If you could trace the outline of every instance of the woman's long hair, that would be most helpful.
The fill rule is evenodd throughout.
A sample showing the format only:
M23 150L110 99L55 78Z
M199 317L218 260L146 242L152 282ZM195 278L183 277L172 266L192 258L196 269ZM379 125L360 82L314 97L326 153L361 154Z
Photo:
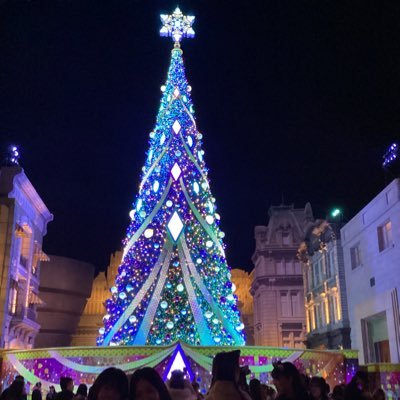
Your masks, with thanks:
M136 370L132 376L130 383L130 395L129 400L136 400L136 387L139 381L143 380L147 382L153 386L158 392L160 400L172 400L167 388L165 384L158 373L152 368L148 367L146 367Z
M88 400L97 400L97 398L101 388L105 386L115 389L120 395L120 400L126 400L129 395L129 387L128 380L126 374L122 370L112 367L105 370L97 377L89 391Z

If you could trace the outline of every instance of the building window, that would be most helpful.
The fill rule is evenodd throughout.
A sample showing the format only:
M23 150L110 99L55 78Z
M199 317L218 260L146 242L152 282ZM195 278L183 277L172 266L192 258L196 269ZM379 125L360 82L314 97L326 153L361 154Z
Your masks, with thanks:
M353 247L350 248L351 264L351 266L352 270L353 270L362 265L361 262L360 245L358 244Z
M291 295L291 300L292 316L300 316L304 315L302 311L303 307L302 302L301 304L300 292L292 292Z
M335 254L333 249L332 249L329 254L329 261L328 276L329 278L335 276Z
M290 231L287 231L282 233L282 244L286 246L292 245L291 244L291 242Z
M300 263L299 262L295 262L294 264L295 268L295 274L298 275L302 275L302 268Z
M320 328L322 325L322 313L321 306L320 304L316 304L314 309L315 311L315 322L316 328Z
M285 275L285 270L284 261L282 260L276 262L276 271L277 275Z
M363 345L365 358L366 363L391 362L390 353L388 331L386 312L384 312L361 320Z
M331 322L334 323L337 321L335 313L335 301L334 297L330 297L328 300L329 311L330 319Z
M387 221L386 223L381 226L380 225L377 229L378 235L378 240L379 250L380 252L392 246L393 245L392 234L392 228L391 221Z
M312 273L311 268L310 266L306 266L306 273L307 285L308 291L311 291L312 289Z
M9 302L8 307L9 305L9 314L13 315L16 314L17 308L18 288L18 282L13 279L12 279L10 283Z
M280 293L281 303L281 315L284 317L288 317L292 316L291 309L291 305L290 301L289 294L288 292L282 292Z
M293 275L294 273L294 266L292 261L288 261L285 263L286 271L286 275Z

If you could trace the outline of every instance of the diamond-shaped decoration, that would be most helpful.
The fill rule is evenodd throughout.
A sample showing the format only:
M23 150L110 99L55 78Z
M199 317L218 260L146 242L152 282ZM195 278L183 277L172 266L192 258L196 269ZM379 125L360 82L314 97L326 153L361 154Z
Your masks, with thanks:
M182 171L178 164L179 163L175 163L171 170L171 174L173 177L176 182L178 180L180 176Z
M167 225L167 227L170 233L174 240L175 241L177 240L184 226L177 212L175 211Z
M178 98L180 94L180 92L177 86L174 90L173 94L175 98Z
M178 120L175 120L174 124L173 124L172 128L176 135L177 134L178 134L181 128L181 126Z

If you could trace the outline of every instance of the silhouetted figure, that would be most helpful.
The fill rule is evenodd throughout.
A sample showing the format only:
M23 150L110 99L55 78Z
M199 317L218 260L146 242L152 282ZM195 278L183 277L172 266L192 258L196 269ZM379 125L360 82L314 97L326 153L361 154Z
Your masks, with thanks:
M74 396L73 391L74 387L74 383L71 377L62 377L61 376L60 381L61 392L57 393L54 398L54 400L72 400Z
M218 353L214 358L212 369L212 384L205 398L207 400L252 400L249 394L239 388L238 383L240 375L239 359L240 355L240 350L234 350L236 351Z
M376 389L373 395L373 400L386 400L386 395L383 389L379 388L377 389Z
M122 370L112 367L103 371L96 379L89 391L88 400L124 400L128 399L129 395L129 389L128 380L126 374Z
M252 400L264 400L264 394L263 389L261 385L261 382L257 379L252 379L249 384L250 395Z
M88 389L86 384L80 384L78 387L77 391L74 397L74 400L86 400L87 398L88 393Z
M32 394L32 400L42 400L41 382L37 382L33 389Z
M26 400L25 382L20 380L14 380L14 381L10 386L7 391L5 395L5 400Z
M278 393L277 400L308 400L309 398L308 394L301 380L301 376L297 369L292 363L288 362L278 362L274 364L274 368L271 374L273 381Z
M332 392L331 398L334 400L344 400L346 386L345 384L342 384L335 386Z
M310 382L309 388L310 392L310 396L311 400L328 400L328 386L326 383L325 379L321 377L313 377Z
M371 394L369 390L369 383L368 374L363 371L357 371L357 372L350 382L346 387L345 392L345 400L371 400L372 398Z
M197 396L190 382L185 379L185 375L181 370L176 370L171 372L171 377L166 384L168 390L172 399L173 400L196 400Z
M54 400L56 395L55 387L50 385L49 390L46 396L46 400Z
M129 400L171 400L171 397L165 384L158 373L152 368L146 367L141 369L136 370L132 376L130 384L130 396Z

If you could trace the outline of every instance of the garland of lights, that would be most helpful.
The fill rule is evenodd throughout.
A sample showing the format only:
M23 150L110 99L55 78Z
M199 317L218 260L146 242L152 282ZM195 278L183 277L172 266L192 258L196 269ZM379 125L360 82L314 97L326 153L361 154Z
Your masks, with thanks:
M132 221L127 231L122 261L115 284L111 289L111 298L106 301L106 314L103 319L104 325L99 331L98 345L169 345L179 340L192 345L244 345L243 328L237 305L237 297L233 292L230 271L226 261L223 240L224 234L219 227L220 218L209 184L202 146L202 135L197 129L191 97L191 88L186 79L180 43L181 37L191 37L195 34L191 27L195 17L185 17L178 8L172 15L162 17L164 25L161 34L174 38L175 46L171 53L170 65L166 83L161 87L162 97L154 131L150 132L149 146L137 197L130 215Z

